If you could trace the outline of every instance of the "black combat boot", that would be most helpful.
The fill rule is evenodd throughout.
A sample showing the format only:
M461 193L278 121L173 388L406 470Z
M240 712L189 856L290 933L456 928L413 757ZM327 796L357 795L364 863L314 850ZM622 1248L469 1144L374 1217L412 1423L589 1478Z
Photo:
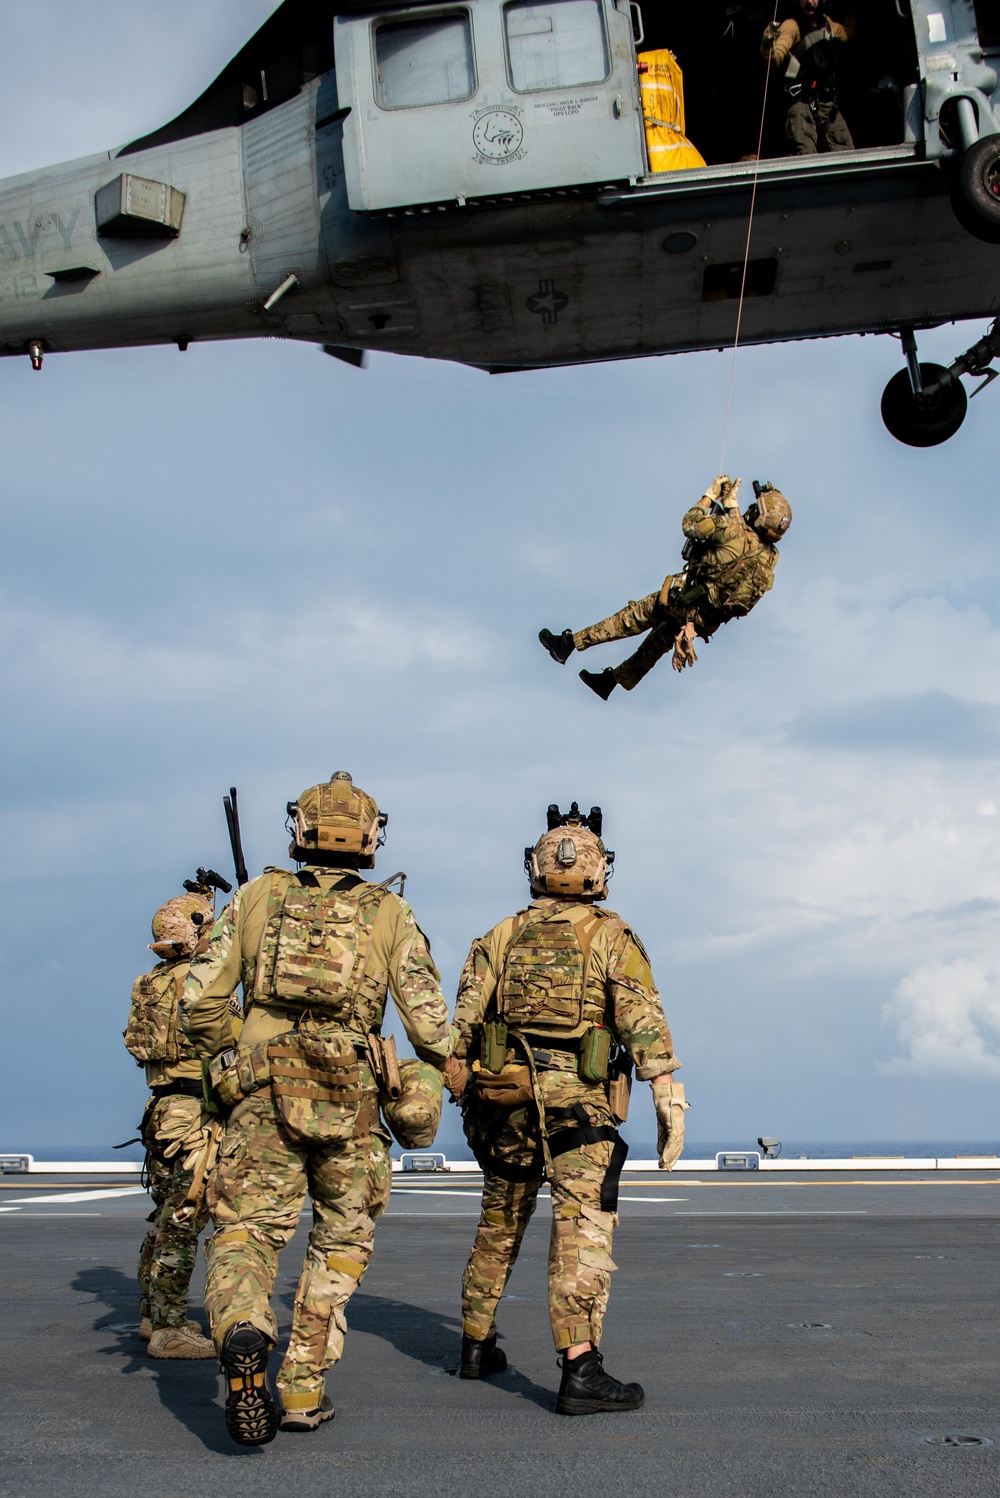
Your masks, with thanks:
M617 681L612 668L607 668L599 673L589 671L584 669L579 672L580 677L591 690L606 702L617 685Z
M567 628L558 635L547 629L542 629L539 633L538 638L553 660L560 664L565 664L575 647L572 631Z
M460 1378L482 1380L506 1370L507 1360L504 1352L497 1347L496 1333L481 1342L466 1336L462 1338Z
M570 1360L564 1353L562 1360L562 1377L557 1403L557 1412L566 1415L584 1415L601 1412L612 1412L639 1409L644 1403L644 1390L637 1383L623 1384L603 1371L602 1355L595 1349Z
M279 1423L279 1415L268 1386L267 1371L270 1343L252 1323L243 1321L232 1325L224 1336L220 1359L227 1386L225 1418L227 1431L236 1443L251 1446L267 1444L275 1438Z

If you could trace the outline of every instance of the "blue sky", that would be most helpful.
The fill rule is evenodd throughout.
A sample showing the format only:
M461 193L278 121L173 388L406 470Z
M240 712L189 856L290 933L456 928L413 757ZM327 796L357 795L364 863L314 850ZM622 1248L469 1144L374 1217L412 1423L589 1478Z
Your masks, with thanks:
M285 861L284 802L336 768L348 768L392 815L380 875L406 868L412 902L432 940L450 998L469 940L524 902L521 849L539 833L548 801L602 803L618 864L611 899L648 945L685 1069L692 1136L749 1143L759 1132L798 1139L993 1138L1000 1063L1000 765L1000 634L995 603L1000 557L993 444L998 395L987 391L952 444L922 454L896 445L881 428L877 401L900 353L888 337L745 350L739 357L728 453L733 472L778 482L796 507L774 591L747 622L725 628L681 679L664 666L637 691L603 705L537 646L538 627L581 626L657 586L679 557L681 514L714 474L720 446L730 359L714 354L491 379L455 366L376 355L362 374L304 347L269 342L51 357L37 376L23 359L0 363L4 468L0 595L2 702L0 981L4 1009L0 1149L106 1148L132 1131L145 1091L120 1042L132 977L150 963L148 919L200 862L229 869L220 795L239 784L250 866ZM8 0L0 17L0 170L5 176L113 146L167 119L198 94L272 8L266 1ZM921 352L946 359L978 336L981 323L926 335ZM653 1112L640 1096L633 1132L649 1136ZM621 659L625 646L591 653L591 666Z

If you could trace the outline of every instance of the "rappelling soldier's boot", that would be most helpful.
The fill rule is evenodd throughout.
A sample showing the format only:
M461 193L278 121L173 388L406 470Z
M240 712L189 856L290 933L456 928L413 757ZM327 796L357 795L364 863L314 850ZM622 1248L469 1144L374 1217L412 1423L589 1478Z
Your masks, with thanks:
M603 1371L602 1356L595 1348L571 1360L563 1353L562 1364L562 1377L557 1403L557 1412L566 1415L584 1415L596 1413L635 1410L644 1405L644 1390L636 1383L624 1384Z
M239 1444L255 1446L270 1443L278 1432L279 1416L267 1381L267 1371L270 1342L251 1322L238 1322L229 1328L223 1340L220 1360L227 1387L225 1413L226 1428L233 1440Z
M575 647L572 631L567 628L558 635L547 629L542 629L539 633L538 638L553 660L560 664L565 664Z
M192 1360L214 1358L216 1354L213 1343L203 1335L200 1325L189 1321L178 1327L162 1327L152 1330L148 1346L148 1355L155 1359Z
M508 1362L503 1351L497 1347L497 1338L495 1333L490 1337L480 1342L464 1335L462 1340L460 1378L482 1380L506 1370Z
M579 672L580 677L591 690L606 702L618 683L612 668L607 668L599 673L584 669Z
M280 1424L281 1431L296 1433L308 1433L318 1429L321 1424L334 1419L335 1409L330 1397L323 1395L318 1405L302 1410L283 1408Z

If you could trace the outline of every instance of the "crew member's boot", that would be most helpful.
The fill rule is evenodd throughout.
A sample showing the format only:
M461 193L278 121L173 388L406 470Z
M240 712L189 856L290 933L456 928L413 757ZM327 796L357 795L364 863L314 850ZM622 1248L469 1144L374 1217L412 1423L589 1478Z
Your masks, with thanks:
M591 690L606 702L618 683L612 668L607 668L599 673L584 669L579 672L580 677Z
M612 1412L639 1409L644 1403L644 1390L637 1383L623 1384L603 1370L602 1356L595 1348L571 1360L564 1353L562 1360L562 1377L557 1403L557 1412L566 1415L584 1415L601 1412Z
M138 1334L139 1339L147 1343L151 1340L153 1333L153 1327L150 1316L141 1316ZM187 1319L183 1325L194 1335L201 1335L203 1330L201 1325L197 1320Z
M567 628L558 635L547 629L542 629L539 633L538 638L553 660L560 664L565 664L575 647L572 631Z
M280 1418L268 1385L267 1372L270 1345L267 1339L251 1322L236 1322L225 1334L220 1359L227 1386L225 1416L227 1431L236 1443L251 1446L267 1444L275 1438Z
M178 1327L160 1327L152 1330L148 1346L148 1355L155 1359L179 1360L214 1359L216 1355L213 1343L205 1337L199 1323L188 1321Z
M482 1380L504 1371L507 1367L507 1360L503 1351L497 1347L497 1338L495 1333L487 1339L478 1341L466 1336L462 1338L460 1378Z
M283 1408L280 1424L281 1431L297 1433L308 1433L314 1431L322 1424L333 1419L335 1415L335 1408L330 1398L324 1394L318 1405L307 1410L298 1410Z

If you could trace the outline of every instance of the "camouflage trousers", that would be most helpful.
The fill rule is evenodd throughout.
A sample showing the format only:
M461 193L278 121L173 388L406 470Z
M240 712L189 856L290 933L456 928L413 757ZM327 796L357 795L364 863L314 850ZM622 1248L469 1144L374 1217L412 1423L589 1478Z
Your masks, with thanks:
M661 593L657 591L637 601L632 601L617 613L575 634L573 638L577 650L583 651L593 646L619 640L649 631L648 636L636 652L614 670L616 682L627 690L632 690L666 653L672 652L676 634L685 621L684 617L675 618L665 610L661 603Z
M580 1081L575 1072L552 1070L538 1073L553 1157L548 1173L544 1167L537 1109L532 1105L505 1112L474 1103L466 1113L466 1130L474 1149L484 1161L484 1187L481 1218L463 1282L463 1334L480 1341L495 1333L497 1308L518 1256L523 1236L532 1216L543 1179L550 1180L553 1213L548 1262L548 1291L550 1322L557 1351L588 1341L599 1346L610 1289L612 1234L617 1222L617 1176L624 1159L623 1149L612 1170L613 1143L605 1139L560 1152L559 1133L587 1121L598 1128L613 1126L604 1087ZM573 1109L577 1117L565 1117Z
M232 1323L249 1320L274 1344L279 1330L270 1305L280 1252L294 1234L308 1192L312 1202L313 1218L305 1261L295 1294L291 1335L276 1383L286 1410L312 1408L323 1395L325 1373L342 1355L346 1329L345 1308L371 1261L375 1223L387 1204L392 1173L385 1141L361 1121L353 1137L317 1146L291 1142L283 1129L269 1088L242 1099L228 1119L208 1194L215 1232L206 1247L208 1270L205 1299L214 1339L218 1348ZM375 1093L370 1089L359 1113L358 1120L368 1120Z
M189 1286L196 1262L199 1235L208 1221L207 1208L184 1227L172 1223L173 1212L183 1203L192 1182L192 1173L181 1164L187 1152L183 1147L170 1159L164 1158L163 1149L176 1143L188 1123L193 1134L202 1120L202 1107L199 1099L173 1095L157 1100L146 1118L143 1132L154 1211L149 1220L151 1224L141 1247L137 1276L140 1290L140 1316L149 1317L154 1327L178 1327L186 1321Z

